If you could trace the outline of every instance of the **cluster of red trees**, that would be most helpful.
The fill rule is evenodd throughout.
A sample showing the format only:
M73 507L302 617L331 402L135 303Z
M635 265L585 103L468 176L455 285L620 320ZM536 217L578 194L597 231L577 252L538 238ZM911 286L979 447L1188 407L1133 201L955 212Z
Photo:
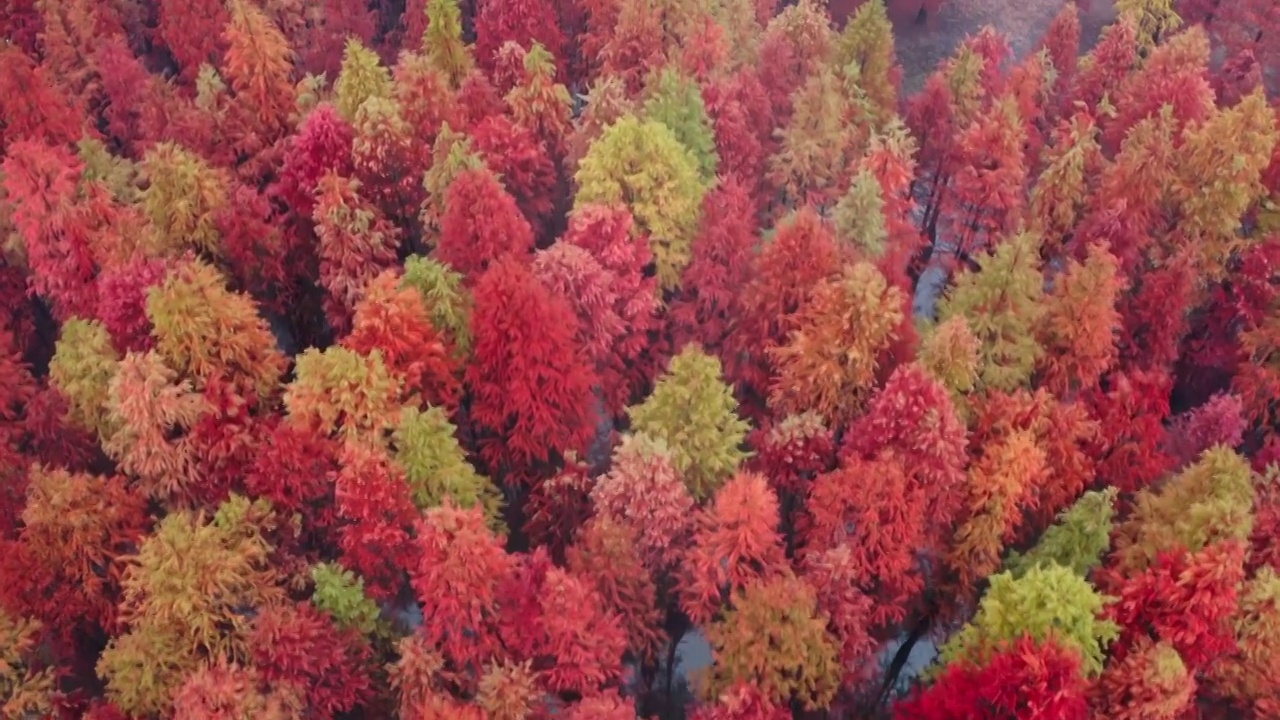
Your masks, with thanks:
M817 0L479 0L113 0L8 0L0 17L0 717L108 720L684 718L726 720L840 717L1160 720L1280 716L1280 107L1265 92L1276 77L1280 13L1269 0L1119 0L1120 17L1082 57L1077 7L1067 3L1034 53L1020 60L992 29L967 38L914 95L902 99L889 15L881 0L863 3L839 26ZM683 637L708 643L712 662L683 680L675 670ZM938 657L919 675L911 659L932 644Z

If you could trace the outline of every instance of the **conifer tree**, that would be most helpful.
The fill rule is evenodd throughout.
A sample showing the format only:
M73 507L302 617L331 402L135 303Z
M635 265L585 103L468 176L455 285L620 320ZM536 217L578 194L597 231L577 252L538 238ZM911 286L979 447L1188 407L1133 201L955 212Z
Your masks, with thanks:
M358 109L370 98L392 99L393 93L393 83L390 72L386 67L382 66L377 55L356 38L348 38L344 49L341 72L337 76L334 86L336 97L336 108L343 119L351 123L355 120Z
M860 263L848 269L837 280L826 280L813 290L813 297L799 312L787 344L768 350L779 379L771 389L770 402L775 409L785 413L815 411L832 424L841 424L851 419L871 392L878 367L879 354L887 348L902 317L903 298L898 288L888 285L883 275L868 263Z
M978 260L978 269L962 274L950 292L939 304L939 318L944 321L956 316L964 317L980 343L979 362L979 388L1012 390L1027 383L1043 350L1033 332L1043 314L1044 283L1038 268L1037 237L1029 233L1021 233L1003 242L990 253Z
M695 345L689 345L672 359L666 374L659 379L651 396L628 410L633 430L664 442L670 449L675 466L694 497L700 500L711 496L735 471L746 455L741 449L748 425L736 415L737 404L722 378L720 362Z
M606 128L581 160L575 179L578 189L575 199L575 206L591 203L609 204L623 203L636 221L635 232L648 236L658 268L658 279L663 290L678 286L681 272L691 259L691 247L706 186L698 172L697 160L672 131L659 121L626 116Z
M499 258L476 280L471 328L475 359L466 370L466 383L472 394L471 418L480 436L480 452L491 474L511 483L529 482L567 451L584 451L595 424L591 389L596 382L593 368L586 362L576 341L577 321L569 304L543 286L523 263L510 255ZM518 313L536 326L510 324L512 313Z

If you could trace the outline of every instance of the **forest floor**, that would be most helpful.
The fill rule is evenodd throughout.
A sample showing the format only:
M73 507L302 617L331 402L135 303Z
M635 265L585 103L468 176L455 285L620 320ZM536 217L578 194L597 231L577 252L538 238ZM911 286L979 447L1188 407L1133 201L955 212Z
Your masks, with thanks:
M1033 49L1063 4L1063 0L950 0L938 13L931 24L900 24L895 30L895 40L898 58L903 67L903 92L908 95L918 90L940 61L949 56L963 39L989 25L1008 36L1016 57L1020 58ZM1081 36L1082 52L1094 45L1102 28L1114 19L1115 14L1112 0L1092 0L1087 11L1081 11Z

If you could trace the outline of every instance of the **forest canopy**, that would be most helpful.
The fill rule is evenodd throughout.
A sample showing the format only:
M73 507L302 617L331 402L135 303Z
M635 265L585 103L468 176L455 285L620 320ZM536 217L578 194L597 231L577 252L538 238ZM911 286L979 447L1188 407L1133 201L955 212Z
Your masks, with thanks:
M989 26L968 37L908 94L886 3L746 0L7 0L0 16L0 717L24 720L631 720L1275 719L1280 716L1280 8L1270 0L1121 0L1097 43L1082 49L1080 7L1068 1L1029 54Z

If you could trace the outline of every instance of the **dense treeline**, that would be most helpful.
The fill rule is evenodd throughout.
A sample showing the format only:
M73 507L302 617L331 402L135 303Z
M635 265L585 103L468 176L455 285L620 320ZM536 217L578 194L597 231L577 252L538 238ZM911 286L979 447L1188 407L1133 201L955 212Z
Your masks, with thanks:
M9 0L0 13L0 708L3 718L537 720L868 718L1154 720L1280 717L1280 106L1274 101L1280 8L1268 0L1118 0L1119 18L1083 56L1077 6L1067 3L1033 53L1021 58L990 28L966 39L912 97L902 97L888 10L871 0L838 25L816 0L445 0ZM684 679L675 664L687 637L708 642L712 664ZM918 676L912 659L934 645L938 657Z

